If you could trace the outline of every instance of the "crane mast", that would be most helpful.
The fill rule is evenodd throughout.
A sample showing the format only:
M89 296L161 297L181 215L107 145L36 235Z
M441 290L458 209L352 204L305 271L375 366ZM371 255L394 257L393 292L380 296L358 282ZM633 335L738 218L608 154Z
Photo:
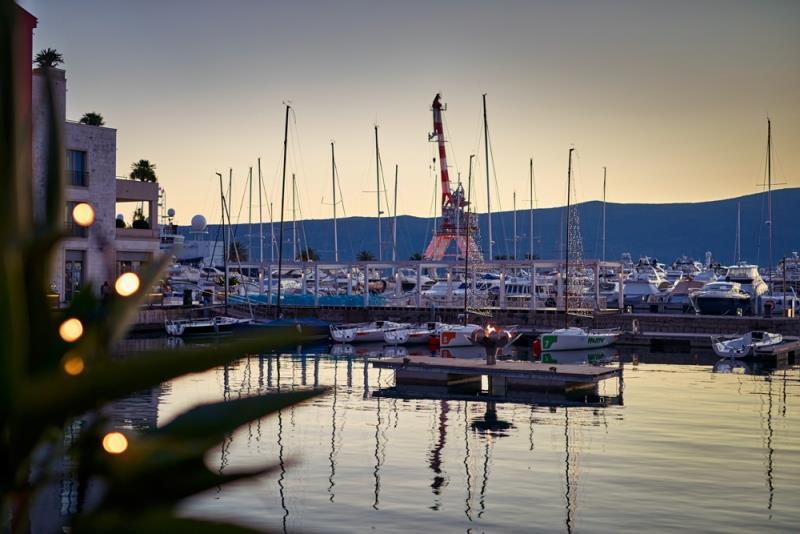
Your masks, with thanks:
M442 110L447 108L442 106L441 99L441 95L437 94L434 99L432 106L434 132L429 135L429 140L436 140L438 144L438 149L440 166L441 186L441 203L443 210L448 204L448 200L451 205L453 200L450 186L446 154L445 139L443 129L442 114Z
M463 186L459 183L455 189L451 189L447 162L442 113L447 107L441 103L441 94L436 94L432 106L434 132L428 135L429 141L437 141L440 166L441 192L441 217L437 223L434 235L422 256L426 259L440 261L448 258L456 260L468 256L473 260L482 260L481 250L477 243L476 238L479 234L477 224L477 215L464 211L469 203L466 199ZM456 246L455 253L448 252L454 242Z

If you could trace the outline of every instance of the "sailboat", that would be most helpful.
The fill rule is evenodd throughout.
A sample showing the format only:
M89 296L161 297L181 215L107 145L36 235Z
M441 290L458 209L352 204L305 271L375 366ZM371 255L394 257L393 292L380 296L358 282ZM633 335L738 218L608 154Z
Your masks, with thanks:
M611 345L618 339L620 333L619 329L601 330L589 330L575 326L569 326L569 254L569 243L571 179L572 171L572 154L575 148L569 148L567 191L566 219L564 240L565 246L565 263L564 286L566 290L564 294L564 328L554 330L541 336L534 344L534 351L557 351L594 349Z
M252 322L251 318L243 319L223 315L210 317L173 320L165 319L165 329L168 335L175 337L198 336L213 336L229 334L236 328L248 325ZM230 216L223 188L222 173L217 173L220 180L220 187L224 249L223 258L225 266L224 272L225 310L227 314L228 302L230 273L228 267L229 245L228 229L226 227L226 215L228 227L230 227Z

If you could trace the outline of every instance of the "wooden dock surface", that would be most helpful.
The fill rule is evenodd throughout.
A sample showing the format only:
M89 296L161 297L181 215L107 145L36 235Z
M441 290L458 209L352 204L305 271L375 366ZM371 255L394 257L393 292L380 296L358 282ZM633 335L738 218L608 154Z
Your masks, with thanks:
M483 360L431 357L427 356L408 356L404 357L371 360L373 367L387 369L475 376L483 376L522 379L553 379L561 382L580 383L596 383L607 378L620 376L622 371L619 367L605 367L586 365L551 364L536 362L498 360L494 365L489 365Z

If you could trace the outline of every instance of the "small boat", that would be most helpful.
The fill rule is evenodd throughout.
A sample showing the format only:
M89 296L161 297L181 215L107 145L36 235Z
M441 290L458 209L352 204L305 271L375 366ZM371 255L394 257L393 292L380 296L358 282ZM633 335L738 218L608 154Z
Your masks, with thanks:
M578 350L580 351L594 349L611 345L618 339L621 333L619 329L597 330L588 330L578 327L569 327L567 328L557 329L542 335L540 339L535 344L540 352L546 352L572 350Z
M424 325L414 326L413 325L391 330L385 330L383 334L386 344L395 345L427 344L433 339L437 338L442 330L450 325L436 322L430 322Z
M240 319L224 316L217 316L210 318L199 319L165 320L165 329L168 335L180 337L190 336L213 335L222 335L229 334L235 327L249 324L252 319Z
M716 338L712 336L712 346L714 351L718 356L732 358L742 358L755 355L755 352L781 343L783 339L781 334L777 334L760 331L751 331L738 338L730 339Z
M331 338L338 343L347 343L384 342L384 332L390 330L395 330L409 326L407 323L399 323L388 321L376 321L368 323L345 325L330 325L330 332Z
M454 347L460 347L475 346L473 339L475 332L484 330L482 326L473 324L465 325L449 325L443 328L439 334L439 345L442 349Z

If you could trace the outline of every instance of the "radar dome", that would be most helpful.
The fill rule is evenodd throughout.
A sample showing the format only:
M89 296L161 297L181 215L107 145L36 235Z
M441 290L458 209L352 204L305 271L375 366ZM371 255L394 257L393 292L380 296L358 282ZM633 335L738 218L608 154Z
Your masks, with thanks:
M174 217L175 215L175 211L173 208L169 208L167 211L168 218L169 217Z
M205 232L207 227L207 223L206 218L202 215L199 214L192 217L191 222L191 232Z

